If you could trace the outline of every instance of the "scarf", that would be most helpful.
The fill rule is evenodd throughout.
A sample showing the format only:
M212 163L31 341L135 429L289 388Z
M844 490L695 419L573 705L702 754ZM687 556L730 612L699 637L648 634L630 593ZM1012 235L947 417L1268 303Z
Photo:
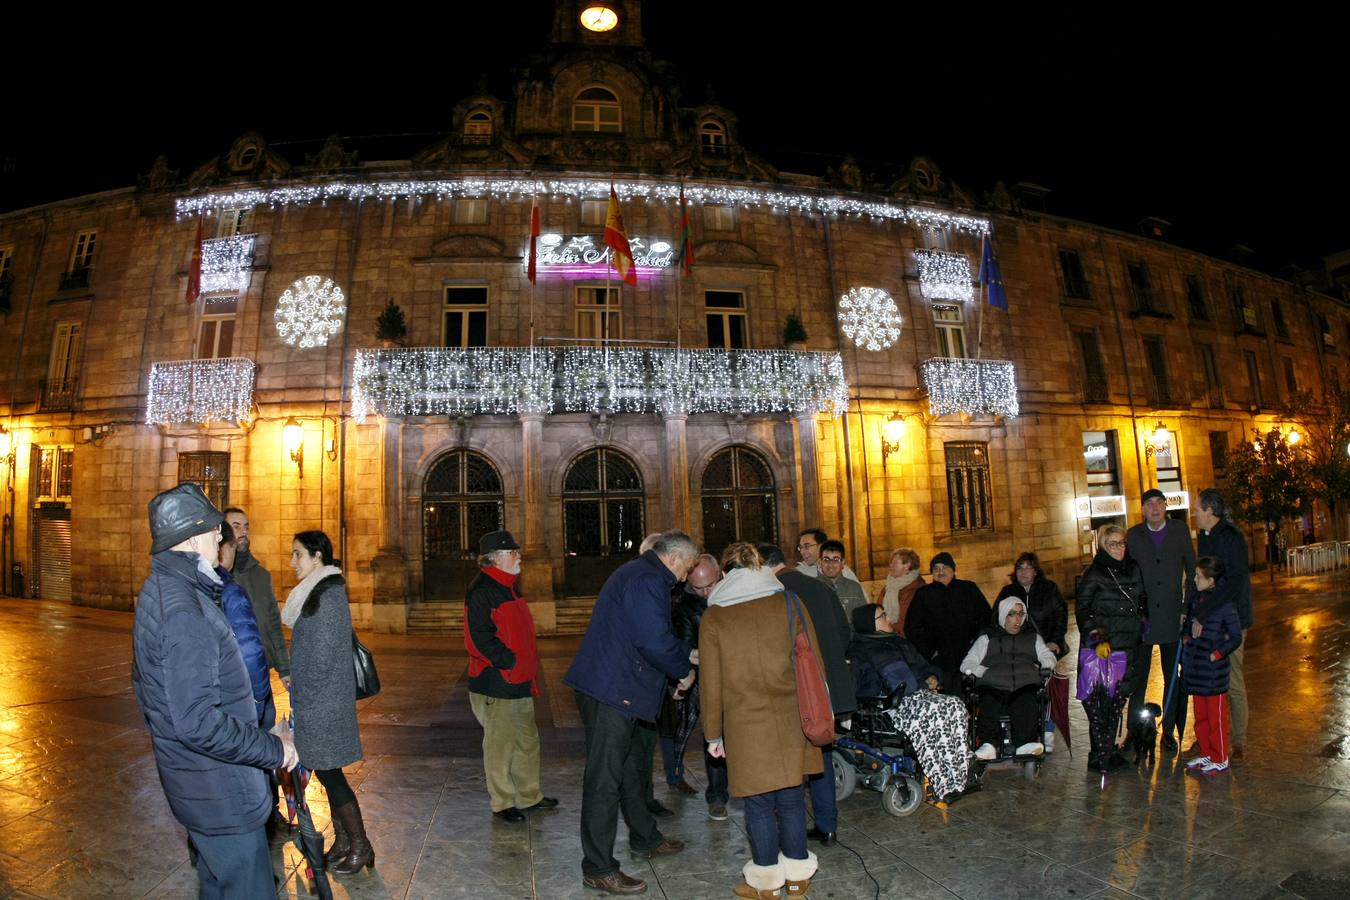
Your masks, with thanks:
M728 572L724 578L716 584L708 598L708 606L729 606L783 592L785 588L767 566L753 569L738 568Z
M898 596L899 592L920 577L920 573L915 570L909 570L905 575L898 577L889 574L886 579L882 604L888 618L893 623L897 621L899 616L899 603Z
M331 565L325 565L317 568L294 587L288 596L283 608L281 616L283 623L289 628L293 628L301 613L303 605L318 582L331 575L341 575L341 570Z

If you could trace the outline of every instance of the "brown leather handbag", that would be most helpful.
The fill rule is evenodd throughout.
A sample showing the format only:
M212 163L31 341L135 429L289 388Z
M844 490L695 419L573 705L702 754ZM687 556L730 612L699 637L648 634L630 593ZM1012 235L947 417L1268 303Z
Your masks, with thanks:
M789 634L796 681L798 705L803 733L814 746L824 747L833 742L835 733L833 712L821 664L812 646L804 612L796 595L785 590Z

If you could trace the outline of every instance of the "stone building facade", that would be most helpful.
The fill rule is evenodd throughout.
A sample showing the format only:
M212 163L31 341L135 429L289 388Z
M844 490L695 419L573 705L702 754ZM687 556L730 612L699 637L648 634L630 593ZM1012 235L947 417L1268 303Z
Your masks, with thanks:
M247 509L256 549L284 595L294 580L286 564L293 532L323 527L340 548L358 626L391 632L456 627L479 533L506 526L525 544L525 589L542 631L582 626L599 583L651 531L682 526L714 550L739 537L794 546L799 529L817 524L847 543L850 563L865 580L882 578L894 547L952 551L963 574L996 591L1019 551L1033 548L1067 590L1090 555L1090 527L1107 520L1138 521L1140 492L1161 484L1186 516L1199 490L1222 480L1223 450L1274 424L1290 392L1342 384L1350 311L1340 300L1166 243L1035 212L1000 187L979 203L922 158L896 184L869 187L849 162L825 179L780 172L740 144L732 110L682 105L668 70L643 49L639 2L609 3L618 24L597 34L579 24L584 4L559 0L550 44L523 68L513 97L470 96L454 107L447 136L399 161L365 161L334 138L315 156L290 160L253 133L182 179L161 163L140 186L0 215L2 273L0 411L6 437L5 590L128 609L148 567L145 503L181 478L199 481L221 501ZM841 326L841 297L879 289L896 303L901 333L875 350L857 344ZM302 324L314 321L325 279L342 294L335 331L316 347L287 344L277 311L297 299ZM612 181L637 263L637 285L623 285L607 263L601 239ZM986 235L998 257L1009 308L988 306L977 278ZM394 347L376 339L375 320L391 301L405 313L408 334ZM680 276L681 192L687 201L695 266ZM202 297L185 303L199 227L204 238ZM527 278L532 208L541 218L538 280ZM782 349L788 316L805 325L805 348Z

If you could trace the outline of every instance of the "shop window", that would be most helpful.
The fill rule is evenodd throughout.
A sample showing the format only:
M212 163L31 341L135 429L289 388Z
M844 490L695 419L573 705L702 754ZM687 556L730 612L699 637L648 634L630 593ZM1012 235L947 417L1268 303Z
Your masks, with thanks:
M616 567L638 555L638 548L644 536L644 485L636 465L626 456L609 448L586 451L574 460L567 470L562 487L565 555L564 569L566 594L570 596L595 596Z
M703 542L708 553L717 556L730 544L737 541L777 543L777 508L775 482L767 461L755 451L743 446L732 446L715 453L705 469L701 481Z
M1082 431L1083 452L1089 501L1089 527L1093 530L1107 524L1127 524L1121 493L1120 462L1118 448L1118 436L1115 430L1103 431Z

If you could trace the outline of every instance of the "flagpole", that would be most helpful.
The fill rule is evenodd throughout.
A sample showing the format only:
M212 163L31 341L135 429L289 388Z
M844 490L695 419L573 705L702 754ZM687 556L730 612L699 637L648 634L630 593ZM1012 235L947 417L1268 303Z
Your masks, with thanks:
M989 238L986 234L982 247L981 270L980 274L981 288L981 296L977 332L977 347L976 360L982 359L982 335L985 307L988 303L989 278L992 277L992 272L985 273L985 261L990 258L992 251Z
M681 232L680 238L681 242L678 254L680 264L675 267L676 287L676 306L675 310L676 324L676 346L677 352L682 346L682 283L684 279L683 254L684 250L683 239L683 220L685 213L685 207L683 191L683 179L681 175L678 209L677 230Z
M533 352L535 345L535 306L537 273L531 273L535 276L529 279L531 283L529 313L529 343L531 366L533 363ZM536 214L538 198L537 191L532 194L532 203L530 215L530 233L531 243L529 252L532 257L527 261L527 265L535 261L537 238L534 233L534 218Z

